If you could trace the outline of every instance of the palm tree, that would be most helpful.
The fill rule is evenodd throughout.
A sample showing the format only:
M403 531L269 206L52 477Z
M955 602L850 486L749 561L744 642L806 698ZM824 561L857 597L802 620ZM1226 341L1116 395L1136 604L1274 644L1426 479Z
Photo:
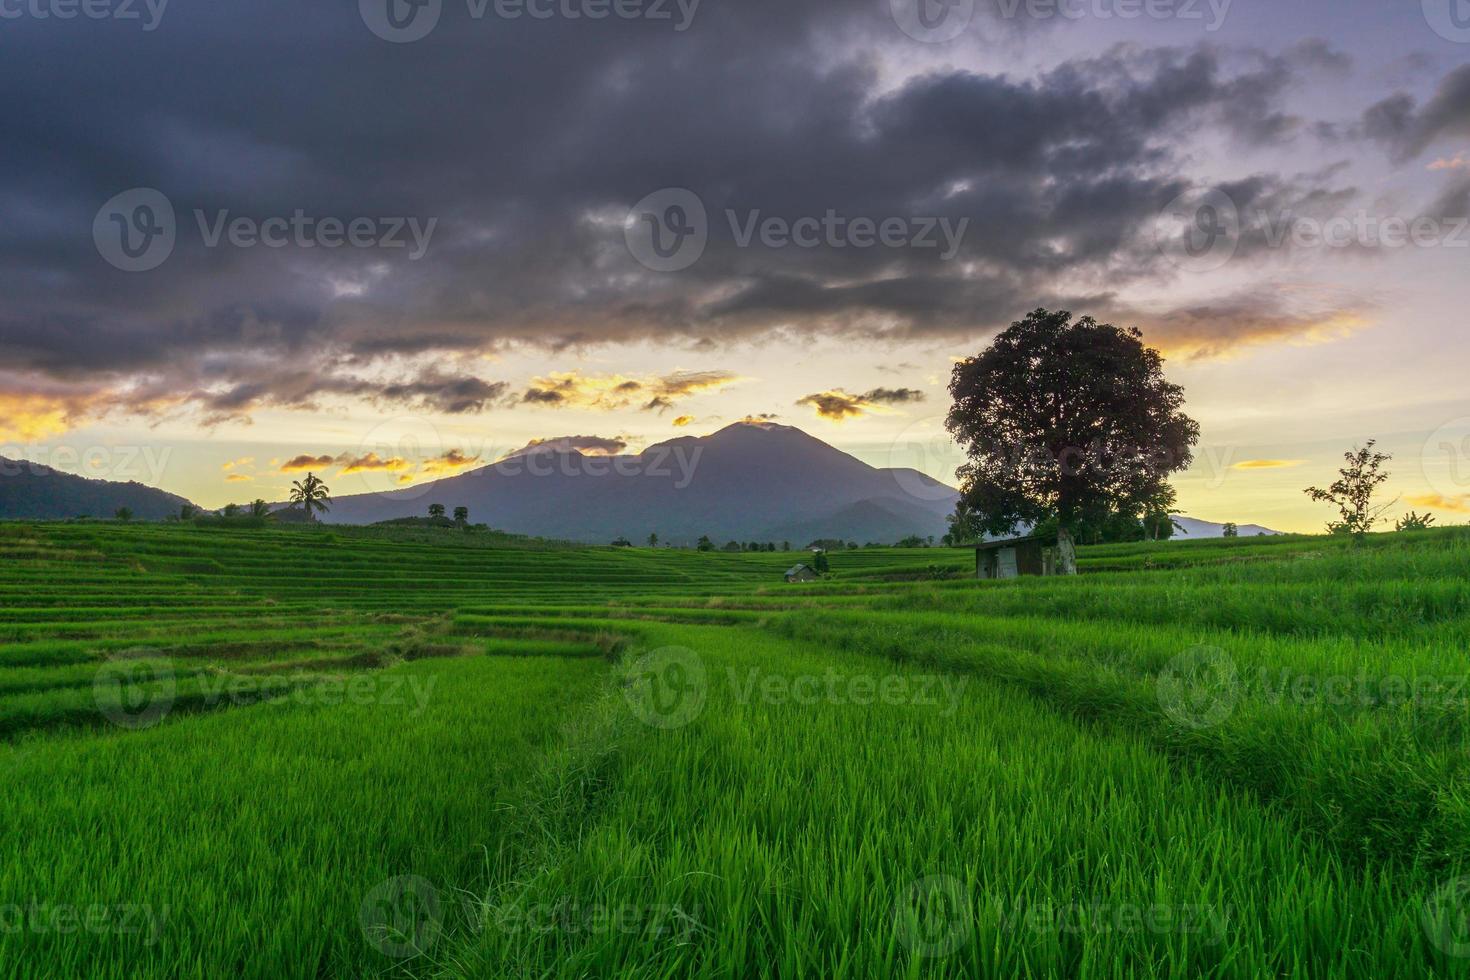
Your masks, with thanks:
M327 512L330 508L330 489L312 473L308 472L307 478L301 481L294 481L290 495L290 501L294 504L302 504L309 520L316 520L314 511Z
M269 507L265 500L261 499L256 499L250 506L250 516L258 518L263 518L269 515Z
M429 506L428 512L430 519L442 519L445 515L445 506L437 503Z
M454 511L454 522L462 527L468 524L469 516L469 509L465 506L457 506Z
M649 534L647 541L650 548L656 548L658 543L658 536L656 532Z
M133 516L133 512L127 507L120 507L115 512L114 516L118 521L127 522L131 520Z

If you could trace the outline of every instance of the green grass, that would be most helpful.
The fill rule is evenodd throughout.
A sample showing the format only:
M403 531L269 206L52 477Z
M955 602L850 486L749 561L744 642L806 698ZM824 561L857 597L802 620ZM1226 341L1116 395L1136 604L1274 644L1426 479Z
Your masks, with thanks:
M968 549L864 549L832 553L830 579L788 587L779 576L800 554L580 548L431 528L239 528L91 523L0 525L0 964L8 976L1042 976L1444 976L1470 973L1454 942L1466 911L1453 884L1470 870L1470 683L1470 531L1374 535L1363 545L1313 536L1083 547L1077 579L975 582ZM7 928L32 905L115 916L97 928ZM152 926L137 932L114 921L128 909Z

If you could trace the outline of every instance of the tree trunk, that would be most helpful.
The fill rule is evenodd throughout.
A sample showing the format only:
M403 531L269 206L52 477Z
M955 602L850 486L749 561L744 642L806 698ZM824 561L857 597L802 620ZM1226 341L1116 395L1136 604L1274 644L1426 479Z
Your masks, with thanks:
M1065 527L1059 524L1057 538L1057 575L1077 575L1075 548L1071 535Z

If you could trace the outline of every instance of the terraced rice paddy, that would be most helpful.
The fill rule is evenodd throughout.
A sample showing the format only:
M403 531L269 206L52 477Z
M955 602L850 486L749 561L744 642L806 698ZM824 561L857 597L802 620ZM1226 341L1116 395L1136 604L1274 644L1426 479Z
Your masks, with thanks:
M258 530L82 523L0 526L0 971L9 976L781 976L1443 976L1470 973L1470 772L1470 537L1462 529L1376 536L1360 549L1312 537L1084 548L1079 579L976 583L969 551L872 549L832 554L833 578L802 586L780 582L793 554L499 547L475 536L326 528Z

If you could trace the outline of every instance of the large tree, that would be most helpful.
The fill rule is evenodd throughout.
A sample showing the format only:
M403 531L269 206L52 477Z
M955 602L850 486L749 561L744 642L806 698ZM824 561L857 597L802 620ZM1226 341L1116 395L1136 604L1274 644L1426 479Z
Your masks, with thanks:
M1074 320L1069 312L1038 309L1000 334L985 351L954 366L950 388L954 400L946 427L967 451L968 460L957 472L973 529L990 534L1013 533L1017 526L1056 518L1060 571L1075 573L1073 533L1081 524L1112 512L1139 513L1166 496L1168 475L1190 465L1199 426L1182 412L1183 390L1165 379L1161 354L1143 345L1139 330L1098 323L1089 316Z

